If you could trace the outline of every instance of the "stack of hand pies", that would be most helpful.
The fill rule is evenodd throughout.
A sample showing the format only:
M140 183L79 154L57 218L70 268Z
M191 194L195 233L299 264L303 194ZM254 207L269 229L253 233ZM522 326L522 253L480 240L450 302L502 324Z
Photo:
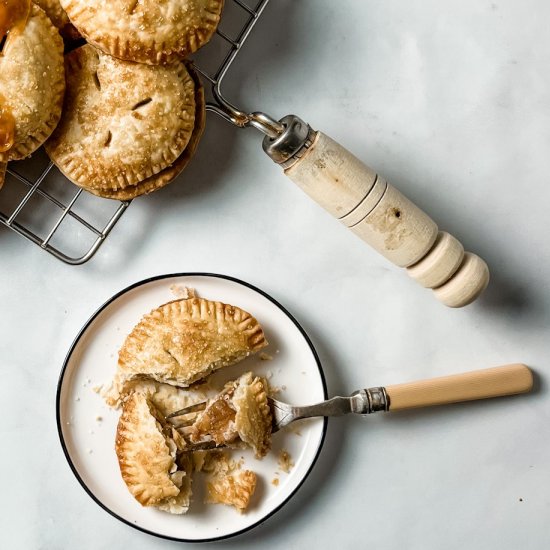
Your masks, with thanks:
M222 0L36 0L5 0L0 5L0 37L8 34L0 58L0 182L7 162L26 157L43 144L52 161L72 182L101 197L125 200L154 191L172 181L185 167L195 151L205 124L205 104L200 80L183 58L205 44L216 30L223 5ZM87 43L74 50L75 40L84 38ZM66 54L63 68L63 42L65 38Z

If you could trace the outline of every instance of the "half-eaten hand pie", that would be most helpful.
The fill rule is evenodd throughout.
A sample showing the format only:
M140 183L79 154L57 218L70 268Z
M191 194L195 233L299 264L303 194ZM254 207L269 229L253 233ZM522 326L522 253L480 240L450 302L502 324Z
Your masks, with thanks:
M271 445L272 415L267 398L268 386L266 380L254 376L249 372L244 374L238 379L227 383L221 393L209 400L205 409L188 430L190 443L197 443L213 441L218 445L230 445L241 442L253 448L258 459L267 454Z
M139 503L145 506L153 506L175 514L183 514L188 510L191 494L191 476L193 464L190 456L184 452L185 443L176 430L164 423L164 419L144 394L133 392L124 403L121 416L118 423L115 445L116 452L122 477L129 490Z

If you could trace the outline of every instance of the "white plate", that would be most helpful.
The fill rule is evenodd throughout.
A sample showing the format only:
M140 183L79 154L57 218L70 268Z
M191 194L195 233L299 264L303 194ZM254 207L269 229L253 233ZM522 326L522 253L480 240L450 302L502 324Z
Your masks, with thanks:
M209 274L179 274L162 276L137 283L119 293L102 306L84 326L69 351L60 376L57 393L57 425L62 446L71 469L85 490L101 507L120 520L142 531L162 537L182 541L209 541L233 536L256 526L283 506L298 489L311 470L320 452L326 431L326 419L307 420L295 425L298 432L285 430L273 436L273 451L260 462L248 451L238 452L245 460L244 467L257 472L259 482L249 510L244 515L227 506L202 504L201 477L196 478L194 500L188 514L179 516L140 506L129 493L121 477L114 451L114 441L119 412L109 409L93 388L110 380L115 372L118 351L125 337L144 314L166 302L175 299L177 291L185 286L195 288L200 296L236 305L253 314L262 325L270 345L266 350L274 359L266 362L255 356L216 374L220 381L233 378L248 370L270 377L270 384L283 389L278 398L296 404L309 404L326 399L325 381L317 355L305 332L284 308L263 292L244 282L228 277ZM278 452L282 449L288 450L295 465L287 475L277 465ZM276 478L280 479L277 487L271 482Z

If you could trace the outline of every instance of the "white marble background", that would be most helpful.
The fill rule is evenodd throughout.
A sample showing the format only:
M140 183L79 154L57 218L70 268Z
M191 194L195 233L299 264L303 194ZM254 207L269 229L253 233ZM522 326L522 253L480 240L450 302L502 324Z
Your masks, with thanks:
M179 546L138 532L110 517L85 494L66 465L56 434L54 401L57 379L65 353L80 327L100 304L123 287L147 276L171 272L208 271L230 274L261 287L285 305L305 327L321 355L331 393L519 361L532 365L538 375L533 395L366 419L350 418L330 420L326 445L316 468L300 492L283 510L250 533L222 544L226 547L297 548L468 549L541 549L550 547L550 447L548 391L550 339L549 229L550 180L550 4L542 0L389 0L383 1L273 0L227 90L237 104L281 116L293 112L342 142L401 189L490 264L493 280L483 299L463 310L449 310L339 225L299 191L261 151L259 136L253 130L238 131L212 115L197 157L180 181L155 195L134 202L96 257L82 267L68 267L4 228L0 228L0 448L0 538L5 549L167 549Z

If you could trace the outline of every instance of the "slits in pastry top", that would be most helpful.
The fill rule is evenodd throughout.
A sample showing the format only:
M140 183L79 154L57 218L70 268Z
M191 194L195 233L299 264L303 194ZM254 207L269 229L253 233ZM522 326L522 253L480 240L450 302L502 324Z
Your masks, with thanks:
M267 345L262 328L256 319L248 313L237 307L200 298L171 301L154 310L143 318L127 337L119 353L118 370L114 380L120 384L135 378L150 378L161 382L184 387L205 377L219 368L231 365L256 352Z
M186 513L191 495L191 478L192 464L189 457L183 451L185 445L178 433L173 429L161 424L162 418L144 394L133 392L125 402L117 429L115 447L122 477L132 495L144 506L155 506L173 513Z
M17 5L17 14L20 14L20 8L25 6L25 0L11 1L0 3L0 26L6 26L9 31L0 55L0 136L2 140L0 147L0 163L25 158L41 146L50 135L59 121L61 114L65 84L63 60L63 42L57 30L42 9L31 3L28 17L14 19L9 17L12 4Z
M47 153L60 170L73 182L89 189L117 191L135 185L171 166L188 145L195 126L195 83L182 62L167 66L151 66L124 61L108 56L88 44L70 53L66 59L67 90L63 115L59 125L46 146Z
M120 200L130 200L142 195L153 192L165 186L171 182L182 172L193 157L200 141L205 127L206 116L204 90L199 78L195 71L188 67L188 71L195 83L195 118L194 127L189 141L183 152L170 166L134 185L129 186L122 189L110 189L104 188L98 189L81 184L80 185L92 193L105 198Z
M208 41L217 28L223 6L223 0L109 0L61 0L61 4L69 16L71 21L89 43L118 58L144 63L155 64L170 62L194 52Z

